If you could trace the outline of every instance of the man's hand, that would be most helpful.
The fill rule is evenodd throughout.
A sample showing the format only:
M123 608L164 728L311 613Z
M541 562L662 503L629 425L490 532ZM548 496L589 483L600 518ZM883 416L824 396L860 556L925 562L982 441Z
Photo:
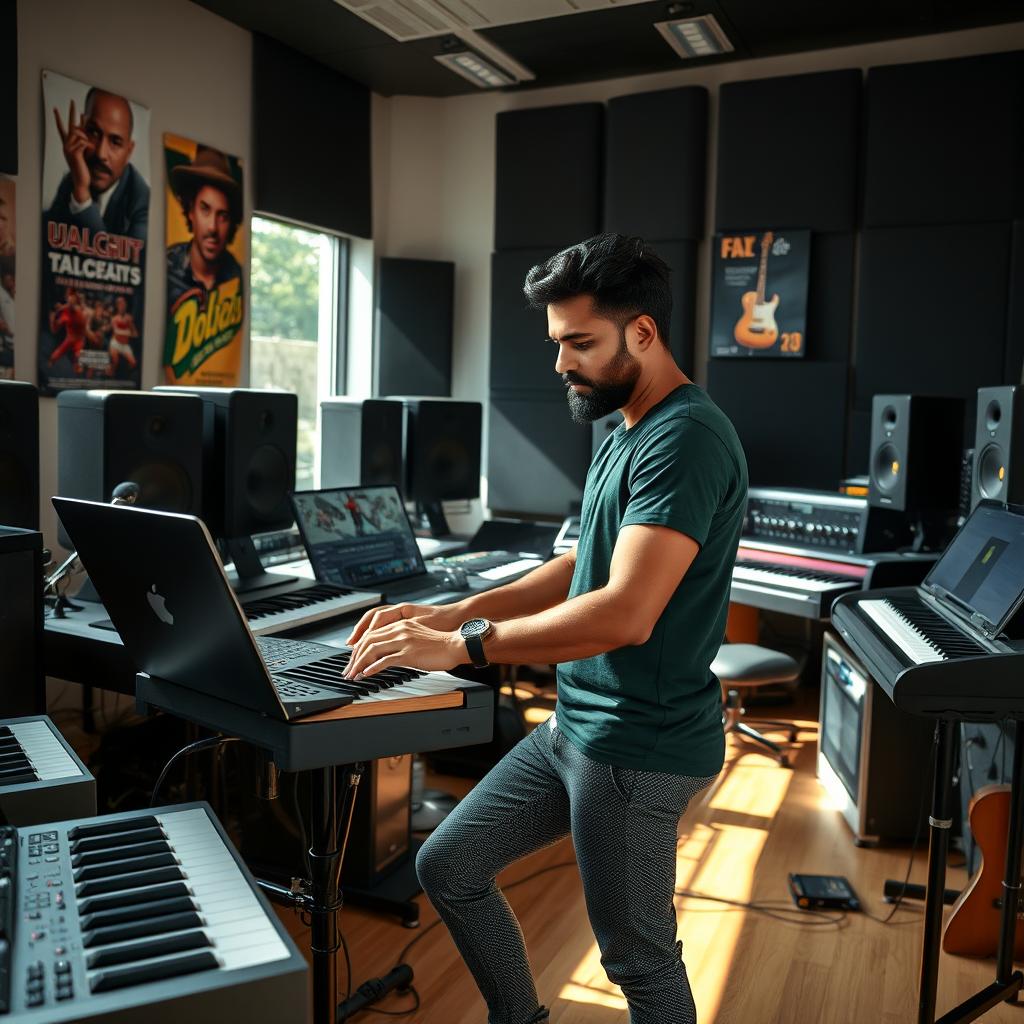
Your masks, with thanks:
M350 660L345 673L345 678L354 679L360 676L371 676L395 664L430 671L448 670L467 661L465 642L458 632L434 629L417 619L402 619L364 633L352 649Z
M84 204L91 200L90 186L91 177L86 158L87 151L92 147L85 130L85 115L76 121L75 103L72 99L69 109L67 130L65 130L59 111L53 108L56 125L62 144L63 152L71 175L72 195L77 202Z
M368 632L377 630L384 626L403 620L416 620L437 630L446 631L455 630L467 617L455 610L453 606L434 606L405 603L398 605L377 607L365 613L353 629L346 641L347 645L354 645Z

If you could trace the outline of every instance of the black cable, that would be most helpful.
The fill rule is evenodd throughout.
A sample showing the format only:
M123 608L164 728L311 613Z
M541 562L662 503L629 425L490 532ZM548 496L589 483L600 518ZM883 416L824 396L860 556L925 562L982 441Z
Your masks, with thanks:
M346 1002L351 996L352 992L352 969L350 956L348 946L343 933L339 927L338 932L340 942L344 955L346 970L346 993L345 998Z
M407 1009L398 1011L394 1010L386 1010L373 1007L365 1007L360 1012L367 1012L396 1017L405 1016L418 1010L421 1004L419 993L413 985L410 985L408 989L403 992L398 992L399 995L411 994L415 1001L413 1006Z
M688 890L675 890L676 896L724 904L732 909L741 909L759 913L785 924L816 927L841 925L848 915L846 911L838 911L831 913L825 910L798 908L783 900L741 901ZM818 918L818 920L808 921L808 917Z
M154 786L149 806L154 808L158 793L170 769L179 758L201 750L219 746L231 742L239 742L237 737L214 736L196 741L177 751L168 761L161 772Z

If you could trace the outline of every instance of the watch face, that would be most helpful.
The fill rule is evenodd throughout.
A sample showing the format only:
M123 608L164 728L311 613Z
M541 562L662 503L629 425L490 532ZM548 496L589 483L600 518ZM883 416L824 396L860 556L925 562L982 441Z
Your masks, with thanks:
M489 621L482 618L475 618L463 623L460 629L460 633L464 638L484 635L490 627Z

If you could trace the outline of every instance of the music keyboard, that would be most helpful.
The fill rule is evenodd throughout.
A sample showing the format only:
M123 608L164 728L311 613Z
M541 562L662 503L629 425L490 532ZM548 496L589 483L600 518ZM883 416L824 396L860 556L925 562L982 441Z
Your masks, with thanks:
M25 825L93 814L96 810L95 780L46 715L23 718L0 720L0 810L11 825Z
M997 719L1020 708L1024 655L1003 637L991 642L945 614L915 586L842 595L833 606L831 619L835 628L897 707L912 713L954 718Z
M886 553L860 555L806 547L788 546L743 538L740 543L733 572L730 599L737 603L812 619L825 620L834 601L843 594L872 587L893 586L916 583L923 579L935 559L933 555Z
M253 633L260 635L267 635L286 631L359 612L380 603L381 597L378 593L356 591L329 583L309 583L303 581L299 586L281 590L275 587L269 592L240 596L239 600Z
M6 839L13 839L6 881L14 920L0 949L0 999L15 1016L31 1010L29 1018L52 1022L94 1020L159 1024L189 1020L304 1021L306 1017L306 965L246 871L207 804L192 804L48 825L44 830L6 829Z

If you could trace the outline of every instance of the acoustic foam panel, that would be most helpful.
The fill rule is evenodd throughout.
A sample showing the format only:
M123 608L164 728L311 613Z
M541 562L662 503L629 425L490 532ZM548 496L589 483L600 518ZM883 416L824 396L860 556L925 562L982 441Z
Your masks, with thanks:
M733 422L746 454L751 486L785 486L835 490L844 473L844 449L848 368L845 363L797 362L793 360L712 359L708 366L708 393Z
M1010 269L1010 279L1008 288L1009 302L1007 317L1007 338L1004 367L1003 382L1009 384L1024 382L1024 222L1018 222L1012 226L1012 245Z
M523 284L529 268L551 256L554 251L544 248L493 253L492 260L491 300L491 389L499 391L537 390L561 393L562 384L554 369L558 348L547 339L547 318L544 312L530 309L523 293ZM672 269L671 281L673 304L668 343L683 370L693 369L694 333L694 314L696 299L697 241L660 241L652 247Z
M1014 219L1022 210L1022 163L1024 80L1024 51L976 57L871 68L868 73L866 89L864 224L870 226L981 222Z
M1005 360L1011 230L1006 223L869 229L861 237L857 326L855 408L868 409L875 393L905 393L960 396L967 401L967 418L973 424L976 388L1002 382Z
M369 239L372 235L370 104L370 90L332 69L257 32L253 37L252 95L253 99L254 206L261 212ZM330 111L329 123L325 122L324 111Z
M376 300L376 393L382 396L409 394L447 396L451 394L452 341L455 264L450 262L413 259L382 258L379 267Z
M571 419L565 397L492 397L489 420L488 483L487 503L492 511L509 514L567 516L573 504L580 501L591 455L591 425L576 425Z
M651 240L668 239L700 239L704 235L708 105L708 91L699 85L613 98L608 104L607 115L604 209L604 229ZM652 139L657 141L657 159L645 159L640 155L648 151Z
M549 246L556 249L599 233L601 221L604 106L600 103L587 103L562 106L499 112L496 118L495 250Z
M0 173L18 174L18 102L17 3L13 0L4 0L0 5Z
M859 70L853 69L724 84L720 89L719 104L716 209L715 220L718 230L737 230L774 226L836 232L853 230L857 215L857 181L862 77Z

